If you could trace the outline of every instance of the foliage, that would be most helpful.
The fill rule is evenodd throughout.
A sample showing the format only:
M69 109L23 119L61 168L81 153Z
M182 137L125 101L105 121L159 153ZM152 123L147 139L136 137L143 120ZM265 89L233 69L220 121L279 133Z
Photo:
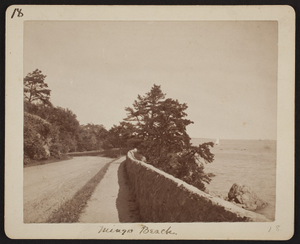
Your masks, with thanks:
M213 146L213 143L206 143L196 147L191 145L189 136L186 131L186 126L194 122L184 118L188 115L184 112L188 108L185 103L181 104L176 100L169 98L165 99L165 94L163 94L159 86L154 84L150 91L144 96L138 95L137 100L134 101L133 108L129 107L126 108L127 114L125 121L132 124L131 134L138 143L137 148L146 158L149 163L203 190L205 189L204 182L209 184L210 178L203 172L204 166L201 160L207 163L213 162L214 155L210 151L209 146Z
M108 135L108 142L115 148L125 148L123 147L133 148L136 146L134 132L135 132L133 124L123 121L117 126L118 125L113 125L113 127L109 130Z
M55 140L57 145L57 150L58 148L61 153L66 153L70 151L76 151L77 145L76 139L75 139L77 131L78 131L79 127L79 123L77 119L75 114L70 110L59 107L54 107L50 108L44 108L43 110L45 118L54 126L57 128L59 137Z
M169 154L166 160L166 163L162 165L161 169L171 174L176 177L181 179L188 183L200 189L200 190L204 190L205 186L204 182L208 184L211 180L208 174L204 173L204 163L209 163L213 161L214 155L210 151L209 147L213 147L213 142L212 142L202 144L197 147L191 145L180 153L173 154Z
M169 99L164 99L166 95L162 93L160 86L154 85L151 90L144 96L138 95L138 100L134 101L133 108L125 108L128 113L128 117L124 120L133 122L140 142L139 148L147 158L154 164L159 166L159 164L168 153L173 153L180 152L189 145L190 138L186 132L186 126L194 122L183 118L187 115L184 111L188 108L186 104L180 104L177 100Z
M24 110L29 113L36 115L47 121L47 122L51 124L52 135L51 138L50 150L51 156L60 158L61 153L66 153L70 151L76 151L77 145L76 138L76 134L78 130L79 126L79 122L76 118L76 116L71 110L58 107L50 106L46 106L43 104L31 104L27 101L24 101Z
M81 125L79 129L78 136L77 134L78 151L85 151L98 150L102 148L108 133L106 129L105 129L103 125L98 125L90 124L90 123L86 125Z
M116 158L121 156L122 155L126 155L129 150L129 148L114 148L112 149L108 149L103 151L98 155L105 157Z
M43 72L37 69L31 73L28 74L24 79L24 100L30 103L40 103L44 104L51 105L50 98L50 94L51 90L49 89L48 88L48 84L44 81L46 77L46 76L41 73Z
M58 158L63 154L70 152L81 151L79 152L86 151L99 150L105 147L106 140L108 133L103 125L93 125L95 124L80 125L77 119L75 114L70 110L59 107L50 106L46 106L43 104L32 104L27 101L24 101L24 108L25 112L38 116L48 122L51 126L51 139L49 144L49 148L51 156Z
M99 150L106 146L109 146L107 139L108 132L103 125L93 125L95 124L80 125L75 114L69 109L53 106L50 102L50 90L44 80L47 77L41 73L38 69L24 77L24 161L25 163L33 159L41 159L49 156L49 151L51 157L60 158L65 154L69 152Z
M25 163L28 162L28 159L42 159L44 158L48 155L44 146L47 144L47 140L49 137L51 133L51 127L50 123L49 123L38 116L29 114L30 113L25 112L24 117L24 149Z

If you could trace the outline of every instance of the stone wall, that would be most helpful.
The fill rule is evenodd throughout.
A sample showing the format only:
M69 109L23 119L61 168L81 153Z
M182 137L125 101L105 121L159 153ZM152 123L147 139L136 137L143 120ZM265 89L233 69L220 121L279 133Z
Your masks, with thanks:
M152 166L136 159L132 150L127 153L126 168L127 173L138 203L142 222L219 222L223 221L232 222L249 222L247 221L263 222L270 221L265 216L246 210L220 198L214 197Z

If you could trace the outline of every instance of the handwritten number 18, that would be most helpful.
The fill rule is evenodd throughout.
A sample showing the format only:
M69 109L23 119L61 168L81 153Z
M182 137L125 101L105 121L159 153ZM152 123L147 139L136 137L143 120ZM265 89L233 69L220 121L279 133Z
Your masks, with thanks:
M17 17L23 17L24 13L23 15L22 10L23 9L15 8L11 17L12 19L17 11Z
M280 225L276 225L276 231L280 231L279 230ZM272 228L273 227L269 227L271 228L267 231L270 232Z

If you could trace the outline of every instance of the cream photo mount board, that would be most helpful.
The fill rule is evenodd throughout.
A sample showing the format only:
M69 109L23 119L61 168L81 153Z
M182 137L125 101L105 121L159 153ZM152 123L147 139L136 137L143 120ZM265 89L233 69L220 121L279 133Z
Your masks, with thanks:
M6 89L5 97L6 101L5 172L5 232L8 237L14 239L163 239L212 240L287 240L293 237L294 231L294 111L295 73L295 12L291 6L142 6L108 6L12 5L6 9ZM228 60L228 71L221 77L243 77L242 73L230 74L232 60L225 48L239 41L228 36L241 28L230 27L227 34L223 27L228 23L240 25L258 23L258 28L266 23L273 23L275 33L272 44L277 43L278 48L265 59L267 68L270 61L275 71L257 66L257 79L276 77L276 87L272 86L273 95L276 99L274 111L265 111L276 117L270 127L275 128L274 132L276 143L276 199L274 220L263 222L188 222L80 223L55 223L39 222L24 223L24 152L23 148L24 108L23 98L24 94L23 79L28 73L27 68L34 64L33 59L42 67L53 66L56 61L62 63L57 75L62 77L56 86L49 84L53 97L52 102L61 100L63 104L53 104L66 108L79 109L77 105L70 105L77 100L84 104L90 96L94 96L98 90L84 94L89 88L81 88L82 96L72 97L70 88L79 85L74 77L66 77L63 73L74 69L77 73L83 71L81 80L88 79L91 69L96 70L97 66L90 59L99 60L98 54L109 63L100 68L103 72L111 69L113 64L118 66L104 77L108 81L98 80L106 93L114 97L114 93L123 96L117 102L127 101L120 107L130 106L143 87L143 79L159 83L159 79L169 80L163 87L170 87L170 93L175 99L185 93L185 98L198 99L189 86L194 87L196 93L201 86L201 80L197 79L197 75L204 76L209 79L213 76L218 77L220 61L224 66ZM210 37L211 45L217 44L219 56L213 63L211 55L202 50L196 59L194 55L188 56L185 52L175 57L172 53L178 54L178 50L172 49L188 35L194 38L183 50L199 50L196 40L206 36ZM84 31L84 25L90 23L99 24L99 35L109 35L113 43L105 43L118 52L99 48L97 40L89 40L84 47L74 45L77 40L93 38L95 30L83 38L75 26L79 26ZM223 103L216 107L214 112L208 113L206 117L214 117L216 113L224 114L225 104L232 102L236 112L236 119L245 112L233 101L239 90L246 91L246 87L236 87L233 93L219 82L219 87L229 93L221 98ZM123 44L138 43L140 39L150 44L148 49L140 42L141 54L145 53L151 57L162 57L156 60L148 60L146 55L143 60L134 49L126 57ZM101 102L111 116L120 121L126 116L113 109L103 99ZM113 83L117 75L132 82L129 89L118 90L119 83ZM264 50L249 45L257 41L258 37L249 35L245 47L248 51L253 47L252 51L255 55ZM64 53L65 49L82 63L70 66ZM220 137L220 147L222 143L222 132L226 137L226 121L220 121L220 136L215 136L214 141ZM201 57L201 53L207 61L205 69L194 70L195 66ZM176 80L176 75L187 77L186 88L180 83L171 83L172 78ZM247 117L254 124L262 122L254 118L254 107L249 109ZM114 23L126 23L125 30L119 27L110 31L107 26L114 26ZM203 35L192 32L199 23L203 28ZM62 35L56 35L57 29L67 24L71 28L62 29ZM81 54L80 48L89 48L87 43L92 43L87 54ZM65 99L54 94L55 90L64 91ZM136 75L133 70L137 60L141 63L145 62L144 66L137 65ZM50 81L55 76L41 69ZM52 46L42 40L44 36L49 36ZM168 23L159 31L154 29L161 23ZM38 37L35 43L30 43L29 35ZM251 65L255 65L255 59L244 59ZM247 63L239 62L240 67L244 72ZM221 32L224 36L224 44L220 45L220 37ZM38 49L30 54L29 45ZM232 56L239 57L239 52L232 50ZM53 60L50 52L57 54L57 60ZM129 99L128 105L126 94L135 93ZM134 27L140 25L138 33L134 33ZM269 83L265 82L264 89L268 92ZM33 192L32 197L41 194L46 192ZM209 99L209 90L202 100ZM166 56L155 54L158 49ZM246 30L239 37L247 37ZM245 123L240 131L241 135L246 127ZM167 33L178 33L170 38ZM251 80L246 72L243 78ZM88 107L84 107L82 112L88 112ZM154 31L149 36L148 28ZM191 116L194 107L190 105ZM240 52L244 51L242 42ZM154 46L151 38L157 42ZM256 100L257 108L260 112L259 105ZM172 29L164 28L171 25ZM64 44L59 46L61 39ZM42 30L43 24L47 30ZM35 30L34 25L40 27ZM40 35L35 32L41 30ZM270 38L267 34L263 38ZM270 96L266 92L266 99Z

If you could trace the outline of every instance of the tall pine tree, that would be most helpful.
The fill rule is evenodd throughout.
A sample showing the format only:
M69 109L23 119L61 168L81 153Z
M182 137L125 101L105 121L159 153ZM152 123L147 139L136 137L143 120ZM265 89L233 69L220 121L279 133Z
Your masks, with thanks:
M169 98L166 99L164 94L159 86L154 84L150 91L144 96L138 95L137 100L135 100L132 107L126 107L127 117L125 121L132 123L135 129L136 139L139 141L138 148L141 154L146 157L147 162L197 187L203 191L205 187L203 182L209 183L210 179L203 171L204 167L202 161L209 163L213 161L214 156L210 151L209 146L213 146L213 143L205 143L196 147L191 145L190 138L186 131L186 126L194 122L187 119L185 111L188 107L186 103L181 104L176 100Z

